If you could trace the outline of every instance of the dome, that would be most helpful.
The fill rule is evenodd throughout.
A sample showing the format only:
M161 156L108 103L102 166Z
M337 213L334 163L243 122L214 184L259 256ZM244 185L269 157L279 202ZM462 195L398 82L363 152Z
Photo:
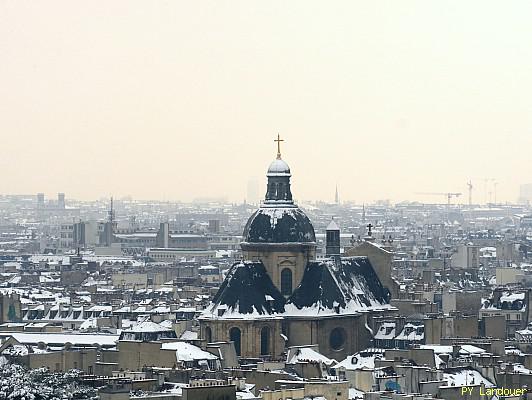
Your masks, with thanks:
M267 176L283 176L290 175L290 169L287 163L281 159L279 158L273 161L270 165L267 172Z
M264 207L258 209L249 219L244 229L243 236L245 242L252 243L315 243L315 233L312 223L303 211L297 207L284 207L274 208Z

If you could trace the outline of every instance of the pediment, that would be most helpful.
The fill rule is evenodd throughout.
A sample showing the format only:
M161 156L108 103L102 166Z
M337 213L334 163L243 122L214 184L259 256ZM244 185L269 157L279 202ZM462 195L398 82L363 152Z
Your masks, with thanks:
M280 266L295 266L296 264L296 258L294 257L287 257L279 261L278 264Z

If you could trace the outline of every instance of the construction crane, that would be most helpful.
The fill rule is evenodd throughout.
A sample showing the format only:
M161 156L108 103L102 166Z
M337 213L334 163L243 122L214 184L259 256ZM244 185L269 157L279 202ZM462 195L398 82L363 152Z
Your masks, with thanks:
M488 187L488 182L492 184L496 193L496 189L497 183L495 178L474 178L471 180L478 181L482 181L484 184L484 203L487 204L491 202L491 194L492 194ZM496 198L496 194L495 192L495 196ZM495 198L495 202L496 204L496 200Z
M447 197L447 205L450 206L451 198L454 197L458 197L462 195L462 193L452 192L419 192L415 194L422 195L438 195Z

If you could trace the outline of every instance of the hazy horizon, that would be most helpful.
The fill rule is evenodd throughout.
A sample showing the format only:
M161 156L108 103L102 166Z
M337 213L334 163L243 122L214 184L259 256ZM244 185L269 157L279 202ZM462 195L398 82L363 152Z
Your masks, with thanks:
M293 198L332 201L337 184L341 201L370 202L381 199L447 203L443 197L415 194L419 192L462 192L452 203L468 202L467 181L473 180L473 203L485 203L496 184L497 202L516 202L520 184L531 183L532 117L532 3L524 1L427 2L419 1L259 2L245 1L171 2L112 1L103 3L70 1L4 1L0 3L0 88L0 129L2 140L0 163L1 194L44 192L53 199L58 191L82 201L112 196L187 202L200 197L224 197L238 203L247 197L248 180L257 179L259 199L264 196L266 169L277 153L274 140L278 132L283 139L282 154L292 171Z

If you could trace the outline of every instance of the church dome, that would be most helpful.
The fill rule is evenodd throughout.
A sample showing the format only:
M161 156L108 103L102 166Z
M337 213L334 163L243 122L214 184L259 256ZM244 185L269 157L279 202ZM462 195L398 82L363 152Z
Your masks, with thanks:
M243 236L244 241L250 243L315 243L315 233L312 223L303 211L297 207L281 207L277 208L271 207L261 207L250 217L244 229Z
M277 157L269 166L267 173L267 190L263 204L249 219L244 229L243 236L244 242L251 243L307 243L315 245L315 233L311 222L304 212L295 205L292 197L290 180L291 174L289 166L281 157L280 145L282 141L278 135L277 141L278 146Z
M279 158L273 161L270 165L267 172L267 176L283 176L290 175L290 169L287 163L283 160Z

